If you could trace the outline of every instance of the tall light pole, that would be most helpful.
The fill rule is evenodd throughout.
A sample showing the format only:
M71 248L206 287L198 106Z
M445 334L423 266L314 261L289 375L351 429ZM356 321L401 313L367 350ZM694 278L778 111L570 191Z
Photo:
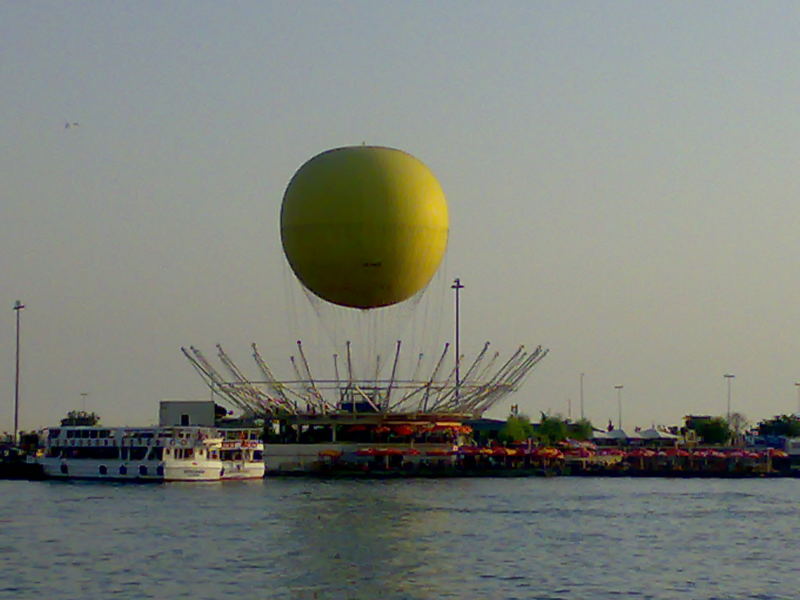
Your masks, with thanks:
M617 390L618 400L618 426L621 431L623 429L622 418L622 390L624 386L622 384L618 384L613 387Z
M584 409L584 373L580 373L580 412L581 420L585 420Z
M459 278L456 278L451 288L455 290L455 370L456 386L455 390L456 400L458 401L460 394L460 290L464 288Z
M21 301L17 300L14 305L13 309L16 314L16 356L15 379L15 391L14 414L14 429L13 434L14 444L18 443L18 427L19 405L19 389L20 367L20 316L21 310L25 308Z
M728 373L723 376L727 381L727 421L730 425L731 409L731 384L732 380L736 375Z

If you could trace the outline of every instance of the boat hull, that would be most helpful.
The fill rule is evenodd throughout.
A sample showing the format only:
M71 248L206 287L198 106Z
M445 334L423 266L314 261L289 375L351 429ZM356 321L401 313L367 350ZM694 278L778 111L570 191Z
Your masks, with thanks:
M176 481L217 481L221 479L222 466L212 461L207 464L178 464L168 461L145 461L139 462L83 459L78 460L39 458L44 477L58 479L85 479L119 481L157 482Z
M246 463L223 461L222 480L242 480L263 479L265 474L265 465L263 461L259 463L254 462Z

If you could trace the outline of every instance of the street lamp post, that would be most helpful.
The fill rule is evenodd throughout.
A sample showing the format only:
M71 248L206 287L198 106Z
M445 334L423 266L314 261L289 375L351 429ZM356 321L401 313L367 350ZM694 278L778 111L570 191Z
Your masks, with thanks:
M455 373L456 385L455 390L456 400L458 401L460 394L460 313L460 290L464 288L459 278L456 278L451 288L455 290Z
M618 402L618 426L621 431L623 429L622 416L622 390L624 386L622 384L618 384L613 387L617 390Z
M727 373L723 376L727 381L727 421L730 425L731 411L731 382L735 375Z
M13 436L14 444L17 444L18 440L19 393L20 363L20 316L21 310L25 308L21 301L17 300L14 305L13 309L16 314L16 349L15 382L14 420L14 425Z
M580 373L580 412L581 420L585 420L584 407L584 373Z

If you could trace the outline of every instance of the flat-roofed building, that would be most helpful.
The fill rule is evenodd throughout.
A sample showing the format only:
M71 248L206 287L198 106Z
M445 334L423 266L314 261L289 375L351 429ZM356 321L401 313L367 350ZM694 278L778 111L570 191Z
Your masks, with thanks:
M159 426L215 426L215 403L212 401L188 401L166 400L160 402L159 409Z

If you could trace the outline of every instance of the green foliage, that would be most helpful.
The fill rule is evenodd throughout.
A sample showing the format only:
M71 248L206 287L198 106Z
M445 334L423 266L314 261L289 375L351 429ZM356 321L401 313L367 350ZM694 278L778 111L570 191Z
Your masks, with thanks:
M594 431L592 423L587 419L581 419L574 423L569 425L569 436L577 440L583 441L591 439Z
M92 412L91 413L84 411L73 410L68 412L66 417L61 420L61 426L94 426L98 424L101 418L96 413Z
M526 440L534 435L534 429L529 419L526 415L511 415L508 419L498 435L500 441L504 443L519 442Z
M694 428L702 442L708 444L724 444L728 442L731 436L731 431L726 420L720 417L705 419L694 424Z
M551 445L564 440L568 437L569 433L568 427L566 421L560 416L549 416L542 412L540 423L536 429L536 437L544 444Z
M800 437L800 418L793 415L778 415L771 419L760 422L757 427L759 435L765 436L769 435L774 436Z

